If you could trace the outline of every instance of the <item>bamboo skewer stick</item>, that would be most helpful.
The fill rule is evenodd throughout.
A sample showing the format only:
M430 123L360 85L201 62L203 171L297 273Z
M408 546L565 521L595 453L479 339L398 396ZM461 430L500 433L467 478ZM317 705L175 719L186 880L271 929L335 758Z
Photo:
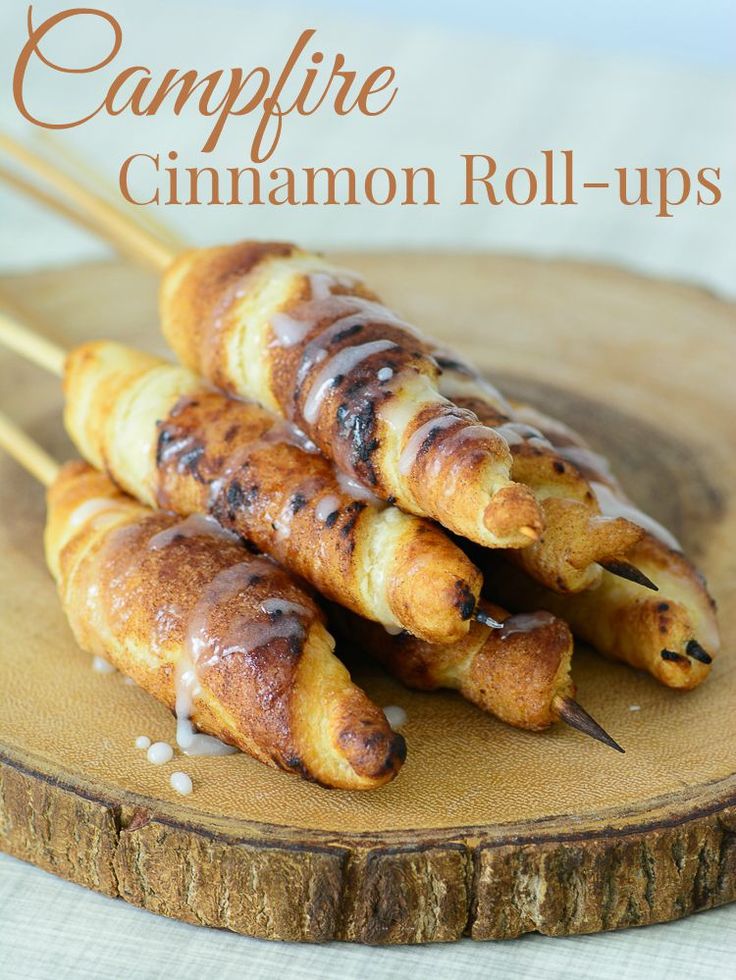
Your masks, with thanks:
M12 158L67 197L92 219L104 237L134 256L157 269L162 270L168 267L176 255L176 250L159 241L156 236L141 227L127 215L44 159L8 135L0 133L0 148Z
M75 179L84 183L101 198L124 213L128 213L138 225L145 228L162 242L178 250L183 249L183 244L178 235L162 221L152 215L152 209L120 201L118 197L118 188L116 184L90 165L83 155L74 151L67 142L59 138L57 133L48 130L40 129L35 131L33 143L42 147L43 155L52 155L54 160L61 161L66 171L75 175Z
M59 464L3 413L0 411L0 447L32 475L45 487L49 487L56 478L59 471Z
M0 344L40 367L59 377L63 376L66 353L60 346L38 334L7 313L0 311Z

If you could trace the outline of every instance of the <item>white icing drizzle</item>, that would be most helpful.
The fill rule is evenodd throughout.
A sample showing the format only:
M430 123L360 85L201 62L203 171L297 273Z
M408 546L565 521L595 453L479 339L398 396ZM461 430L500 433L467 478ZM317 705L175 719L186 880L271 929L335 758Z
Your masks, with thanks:
M342 491L346 494L358 500L363 501L377 507L386 507L385 503L373 494L369 489L352 477L341 471L335 471L335 475L338 483Z
M319 454L318 448L301 429L294 424L286 420L279 420L265 433L261 437L259 442L264 443L286 444L295 446L311 454Z
M533 612L516 614L506 619L503 624L497 635L503 640L512 635L519 633L531 632L536 629L550 624L555 621L555 617L550 613L543 610Z
M270 317L270 324L275 336L275 340L271 342L271 346L291 347L302 342L310 330L309 322L297 319L285 313L277 312Z
M190 795L193 789L192 780L186 773L180 771L176 771L171 773L169 781L171 786L178 794L183 796Z
M78 527L86 523L92 517L105 511L115 509L119 506L119 502L112 499L104 498L91 498L86 500L74 509L70 515L68 523L70 527Z
M103 658L99 656L94 656L92 660L92 669L96 672L103 674L108 674L115 673L116 669L113 665Z
M601 482L615 482L615 478L611 470L610 465L606 457L584 446L565 446L555 449L559 455L581 469L599 478Z
M174 752L172 746L166 742L155 742L148 747L147 754L147 758L150 763L156 765L161 765L169 762L173 758Z
M123 683L127 686L137 686L135 681L132 677L128 676L122 676Z
M406 712L402 707L394 705L390 705L383 708L384 714L390 726L393 730L397 730L406 724L408 717Z
M459 358L455 352L444 348L435 346L431 352L436 359L451 361L458 366L447 366L441 365L441 374L440 389L444 395L452 400L462 397L471 398L481 398L491 405L497 412L509 416L513 414L513 409L497 387L480 374L473 366Z
M303 415L306 421L311 425L315 422L322 402L328 390L334 382L336 377L349 374L359 363L376 353L397 347L394 342L386 340L378 340L354 346L345 347L339 351L325 363L310 386L308 394L304 404Z
M398 470L403 475L407 475L414 466L417 456L423 444L433 431L445 429L457 425L460 419L457 415L447 414L442 416L435 417L422 424L412 435L407 442L399 457Z
M148 736L140 735L135 740L135 747L139 749L146 750L151 746L151 740Z
M290 615L295 616L310 616L309 610L301 604L281 598L276 597L264 600L261 604L261 608L267 615L272 616Z
M184 647L175 676L176 692L177 743L186 755L226 755L238 750L214 737L197 732L191 720L195 699L201 691L197 669L213 665L223 658L238 653L248 654L277 638L303 637L306 629L303 620L311 615L307 607L276 597L264 600L260 607L269 620L255 623L250 616L237 617L232 621L227 635L222 634L221 627L216 633L211 630L212 617L218 605L226 603L250 588L252 576L259 574L273 574L276 566L268 559L259 557L228 567L215 576L192 611L186 630Z
M394 373L393 369L387 366L383 366L377 373L377 378L379 382L385 382L391 379Z
M630 704L629 707L629 711L632 712L637 712L641 710L641 706L637 704Z
M197 444L193 436L189 435L165 442L160 449L158 459L160 465L166 464L170 459L183 456L189 448L189 450L196 448ZM177 463L177 471L181 472L184 467L180 458Z
M195 513L176 523L152 536L148 543L148 550L160 550L166 547L178 538L185 538L205 535L228 540L234 542L239 542L238 536L224 528L213 518L209 516Z
M612 488L605 484L593 481L591 485L602 512L607 517L624 517L641 527L670 548L677 551L681 551L682 547L673 534L658 522L626 500L619 496Z
M509 446L522 444L527 442L531 444L546 448L552 448L551 444L539 429L525 423L517 422L508 422L492 428L506 441Z
M403 632L403 627L396 623L382 623L383 627L386 632L390 635L394 636L399 634Z
M320 499L315 509L315 516L320 522L325 522L329 516L340 508L340 499L334 495L328 495Z

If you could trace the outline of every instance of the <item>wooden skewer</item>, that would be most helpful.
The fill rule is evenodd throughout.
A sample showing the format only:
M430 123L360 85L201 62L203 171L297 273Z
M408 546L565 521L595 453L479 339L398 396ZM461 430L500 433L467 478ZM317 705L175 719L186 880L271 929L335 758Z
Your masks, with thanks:
M58 197L46 191L21 177L7 168L0 166L0 179L6 184L18 191L26 197L35 201L53 213L57 213L67 220L78 225L96 237L100 234L99 228L94 220L74 208Z
M100 196L82 185L55 166L8 135L0 133L0 148L12 158L73 201L86 217L94 222L98 230L112 243L157 269L162 270L170 265L176 254L176 250L162 242L158 238Z
M153 215L153 208L143 207L120 201L117 184L90 165L84 156L71 147L68 141L59 138L58 133L43 129L36 129L33 134L34 145L40 145L45 156L50 156L56 161L62 163L67 173L72 173L79 182L83 182L91 190L95 190L101 198L119 209L121 213L129 213L138 225L146 228L162 242L178 250L182 250L184 246L177 234L163 222ZM80 215L80 220L89 220Z
M472 617L479 623L494 629L499 629L503 627L503 622L497 620L481 609L476 609Z
M0 411L0 445L5 451L31 474L45 487L50 486L56 478L59 470L59 464L4 414Z
M8 313L0 311L0 344L42 368L59 377L63 376L66 353L61 347L30 329Z
M599 562L600 566L612 574L654 591L659 591L658 586L639 569L629 562L622 560L608 560Z
M597 740L621 753L626 752L581 706L578 702L571 698L558 696L553 700L553 706L558 713L560 719L577 730Z

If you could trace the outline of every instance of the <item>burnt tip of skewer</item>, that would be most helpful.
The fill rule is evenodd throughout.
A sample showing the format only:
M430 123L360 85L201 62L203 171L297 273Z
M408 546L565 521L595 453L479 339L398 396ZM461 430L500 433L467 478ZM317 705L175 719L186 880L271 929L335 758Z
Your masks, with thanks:
M599 564L608 572L616 576L640 585L653 591L658 591L658 586L639 569L631 563L621 560L612 560L599 561Z
M472 617L479 623L494 629L501 629L504 623L494 618L487 613L480 609L476 609Z
M706 665L711 665L713 658L694 638L686 644L686 651L689 656L697 661Z
M604 730L602 726L585 711L578 702L569 697L557 696L553 703L560 719L576 730L597 740L622 754L625 750Z

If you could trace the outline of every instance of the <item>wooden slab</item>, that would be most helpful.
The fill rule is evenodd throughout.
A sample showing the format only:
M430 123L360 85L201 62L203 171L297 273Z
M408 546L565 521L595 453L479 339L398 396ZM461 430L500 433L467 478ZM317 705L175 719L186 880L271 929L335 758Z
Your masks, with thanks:
M622 757L562 727L543 737L511 730L450 695L409 694L370 666L356 665L356 676L380 705L401 704L408 712L409 759L397 782L373 794L332 793L273 772L244 756L177 761L194 778L195 793L183 800L168 787L169 767L151 767L133 745L136 735L173 740L172 716L118 675L97 675L70 637L42 559L43 498L39 487L7 459L0 460L0 686L1 844L6 851L64 877L162 914L267 938L392 943L514 937L531 929L553 934L581 933L668 920L736 899L736 670L735 452L732 368L736 355L736 309L703 292L600 267L496 257L350 255L345 263L364 272L405 315L468 352L512 393L533 394L608 450L630 491L698 555L720 604L726 646L707 685L685 697L660 688L649 678L580 650L575 669L581 699L627 749ZM128 267L111 263L6 279L3 288L55 338L70 341L106 336L161 350L155 322L155 279ZM59 424L59 382L7 356L2 361L2 406L60 458L72 454Z

